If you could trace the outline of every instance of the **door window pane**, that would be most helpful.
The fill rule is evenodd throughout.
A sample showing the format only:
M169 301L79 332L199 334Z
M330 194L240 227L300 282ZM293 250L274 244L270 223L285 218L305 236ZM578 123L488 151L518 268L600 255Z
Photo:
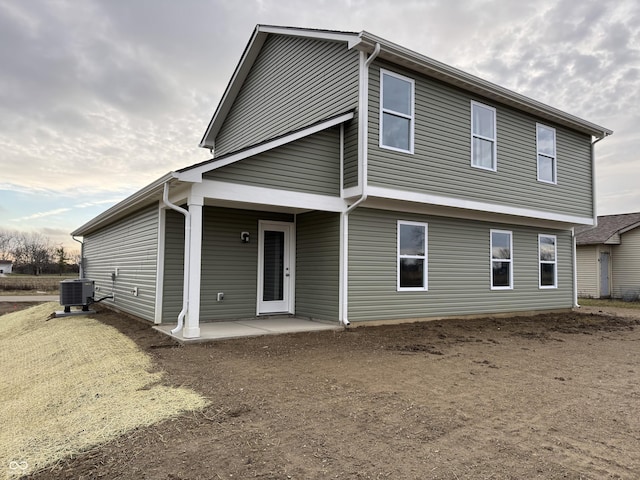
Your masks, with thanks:
M284 269L284 242L285 236L284 232L276 231L268 231L264 230L264 256L263 287L263 301L276 301L284 299L284 287L283 283Z

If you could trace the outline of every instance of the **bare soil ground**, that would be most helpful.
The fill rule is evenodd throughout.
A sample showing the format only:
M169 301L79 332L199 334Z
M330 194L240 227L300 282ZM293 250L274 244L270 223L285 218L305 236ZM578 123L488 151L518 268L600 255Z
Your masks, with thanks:
M95 317L118 328L148 353L172 384L188 386L212 400L208 409L144 427L29 478L41 479L269 479L640 479L640 311L614 311L588 306L579 313L555 314L527 317L456 320L351 329L344 331L249 338L182 347L155 332L146 324L103 309Z

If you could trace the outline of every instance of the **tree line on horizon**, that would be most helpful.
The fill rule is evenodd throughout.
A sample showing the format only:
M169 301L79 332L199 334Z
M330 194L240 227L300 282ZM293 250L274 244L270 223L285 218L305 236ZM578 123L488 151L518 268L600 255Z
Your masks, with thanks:
M52 243L49 237L40 233L32 232L23 232L0 229L0 259L13 262L12 272L16 273L36 275L47 274L65 274L78 272L81 256L79 250L69 250L62 245L56 245Z

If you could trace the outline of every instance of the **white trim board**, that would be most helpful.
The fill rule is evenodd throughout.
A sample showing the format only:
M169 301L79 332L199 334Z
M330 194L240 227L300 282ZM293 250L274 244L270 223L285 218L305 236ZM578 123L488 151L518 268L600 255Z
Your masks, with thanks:
M306 210L316 210L334 212L343 212L346 208L346 202L339 197L283 190L210 180L204 180L200 183L193 184L192 194L199 195L206 199L210 199L260 205L265 205Z
M410 211L421 208L447 207L473 211L479 214L498 214L516 217L521 217L548 222L557 222L572 225L593 225L593 217L583 217L524 208L456 198L430 194L391 189L382 187L369 186L367 192L369 198L365 204L374 208L388 209L402 211ZM404 202L411 202L415 204L413 209L409 206L397 205L392 208L383 206L384 200L392 200ZM462 211L459 216L450 213L440 213L441 216L447 216L465 218ZM477 218L475 214L471 216L466 215L466 218ZM523 224L533 225L533 222L523 222ZM512 223L511 219L504 223Z

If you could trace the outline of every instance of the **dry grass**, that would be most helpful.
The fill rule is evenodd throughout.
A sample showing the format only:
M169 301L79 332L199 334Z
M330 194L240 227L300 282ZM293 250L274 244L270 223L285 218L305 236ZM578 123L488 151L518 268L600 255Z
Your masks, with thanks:
M151 360L131 340L114 329L88 317L64 317L46 321L52 311L61 308L55 303L46 303L29 309L5 315L0 318L0 362L3 380L0 384L0 459L0 478L9 478L41 469L59 460L115 438L137 427L150 425L183 412L203 408L208 402L191 390L162 385L162 373L152 371Z
M586 306L609 307L621 308L640 309L640 301L628 302L623 301L618 299L600 299L580 298L578 302L581 305Z
M65 276L53 275L43 275L37 276L31 275L11 274L9 275L0 276L0 291L4 294L16 294L19 292L32 293L37 291L41 291L49 293L57 293L59 290L59 283L68 278L76 278L73 273Z

